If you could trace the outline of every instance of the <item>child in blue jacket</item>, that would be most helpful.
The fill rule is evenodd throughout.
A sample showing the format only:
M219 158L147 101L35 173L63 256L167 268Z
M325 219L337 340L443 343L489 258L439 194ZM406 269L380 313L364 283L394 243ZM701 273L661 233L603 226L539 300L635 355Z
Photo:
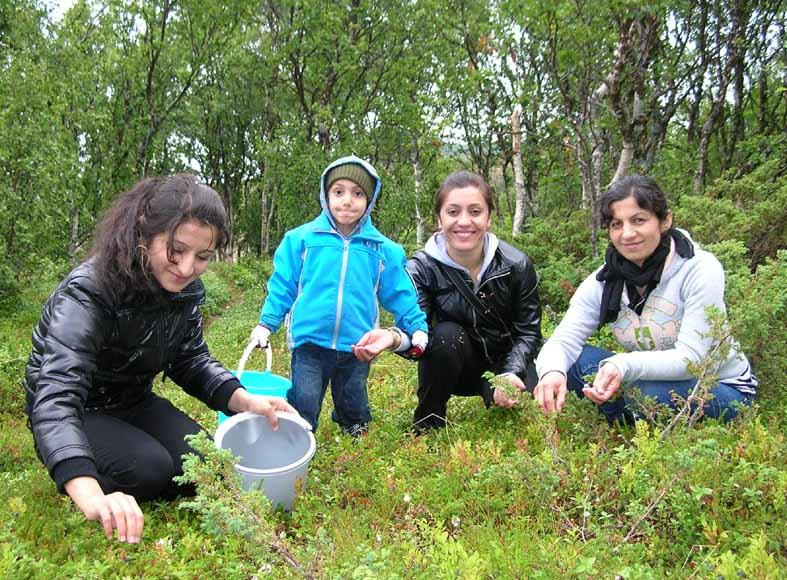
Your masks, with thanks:
M320 183L321 214L312 221L287 232L274 255L274 271L268 282L268 294L262 307L259 322L250 339L261 347L267 346L270 334L278 329L289 312L288 345L292 351L291 372L292 387L287 399L315 429L327 387L330 381L334 406L333 419L345 433L355 436L365 435L371 416L366 387L370 361L384 350L409 351L417 357L427 345L427 327L425 316L418 306L416 290L405 268L406 257L402 247L385 237L373 226L370 215L381 188L381 180L373 167L358 157L350 156L333 161L323 172ZM380 330L378 303L395 316L396 327Z

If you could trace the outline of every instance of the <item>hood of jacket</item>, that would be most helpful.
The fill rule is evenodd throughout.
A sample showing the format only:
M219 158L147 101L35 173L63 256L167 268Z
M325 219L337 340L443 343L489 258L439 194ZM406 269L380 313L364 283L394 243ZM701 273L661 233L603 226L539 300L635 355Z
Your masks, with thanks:
M354 155L350 155L336 160L327 166L323 172L320 179L320 193L319 197L322 210L326 216L332 227L338 231L334 218L328 206L327 191L328 184L325 183L326 175L335 167L347 164L355 164L359 165L369 173L374 180L374 189L368 201L366 210L358 222L353 232L354 233L368 220L379 195L381 188L381 179L372 165L360 158Z
M446 265L460 270L466 272L470 277L470 271L464 266L454 261L448 253L444 235L440 232L436 232L427 241L424 248L424 252L436 260ZM499 245L499 239L493 234L488 232L485 237L484 242L482 266L478 274L478 279L473 281L474 290L478 290L479 282L483 277L494 257Z
M670 254L668 258L668 263L661 276L661 281L665 283L674 276L687 261L687 259L678 254L675 249L675 242L672 240ZM674 228L676 229L685 236L694 249L695 253L701 250L700 244L694 240L686 230L678 228Z

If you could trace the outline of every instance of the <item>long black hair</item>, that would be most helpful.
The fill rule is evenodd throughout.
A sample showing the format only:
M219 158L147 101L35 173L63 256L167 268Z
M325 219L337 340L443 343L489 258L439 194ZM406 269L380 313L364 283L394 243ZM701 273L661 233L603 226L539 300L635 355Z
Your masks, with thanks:
M134 185L129 191L123 192L107 211L97 228L91 253L99 283L107 291L116 296L124 296L156 291L158 286L148 271L148 248L154 237L166 233L168 257L172 262L174 233L180 225L193 220L213 228L217 231L216 250L225 247L229 239L226 211L218 193L191 174L178 174L173 176L145 178Z

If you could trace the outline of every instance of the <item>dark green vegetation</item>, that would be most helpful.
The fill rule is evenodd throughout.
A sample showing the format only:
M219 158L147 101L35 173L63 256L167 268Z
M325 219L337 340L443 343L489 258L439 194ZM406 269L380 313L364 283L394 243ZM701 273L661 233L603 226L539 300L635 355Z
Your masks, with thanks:
M198 0L76 0L62 17L49 16L38 0L1 1L0 11L0 301L12 300L24 276L85 254L97 217L116 195L144 175L194 171L221 193L232 216L232 256L270 254L285 231L317 213L317 177L329 160L352 152L369 159L378 169L385 185L374 218L384 233L406 245L418 244L419 227L429 233L431 196L440 180L456 166L476 170L494 184L501 230L540 233L531 217L557 215L567 219L549 284L580 276L569 258L585 255L588 242L599 248L587 214L570 217L576 209L594 209L599 192L616 176L636 170L654 176L674 198L696 195L689 216L721 240L745 235L753 266L785 245L783 167L757 171L784 159L787 110L784 3L763 0L620 2L593 0L580 2L416 0L412 2L301 0L203 2ZM758 203L759 224L741 223L737 208ZM745 188L715 187L721 176L747 181ZM511 114L520 106L519 130L512 126Z
M751 307L732 306L732 319L749 333L739 334L748 352L757 352L764 388L759 407L729 426L709 422L675 430L664 440L658 428L642 422L637 429L610 429L589 402L570 399L567 412L555 420L544 418L527 398L518 411L485 410L480 399L452 400L449 409L452 425L442 433L415 439L407 432L415 397L415 366L387 353L375 363L368 386L376 419L368 436L357 443L339 433L325 408L307 488L290 515L268 513L265 502L231 493L210 474L221 472L220 461L199 477L212 488L198 513L185 507L183 502L146 504L144 541L136 547L106 541L98 525L84 520L56 490L34 455L24 420L20 379L32 324L55 275L51 271L26 293L23 307L4 314L0 335L4 350L0 421L0 577L57 577L240 578L269 573L274 577L414 578L612 577L635 578L685 577L778 578L786 567L787 454L783 356L773 355L784 344L787 280L784 253L780 263L767 262L753 275L730 276L730 295L747 300ZM205 276L210 295L208 339L216 356L233 368L256 316L269 263L218 264ZM216 416L168 382L156 387L213 430ZM275 336L274 372L288 375L288 359L281 336ZM744 252L742 244L727 243L729 253ZM285 564L281 554L289 555L301 569ZM262 364L261 357L250 360L249 368Z
M623 2L356 2L349 6L331 1L233 2L76 2L61 20L51 21L35 1L0 2L0 577L202 577L300 576L361 578L664 577L780 578L787 567L787 443L787 134L787 109L784 2ZM571 400L566 415L547 421L527 401L517 411L484 410L479 399L452 401L450 429L416 440L407 433L415 387L415 366L386 354L374 365L369 388L376 418L369 436L357 444L340 435L324 413L307 490L291 515L266 513L263 502L230 503L223 524L176 504L147 504L144 543L131 547L109 542L60 496L35 457L25 422L21 381L32 325L56 281L86 253L97 217L117 193L145 174L194 170L221 193L232 217L232 252L206 274L208 338L215 355L233 368L258 312L271 252L287 229L315 215L317 175L330 159L352 152L370 159L383 176L384 190L373 218L383 232L412 249L419 245L418 225L428 234L430 198L440 179L459 166L480 172L493 183L498 203L494 229L530 254L540 273L548 335L577 285L598 263L605 236L593 236L596 195L618 173L637 171L655 176L673 201L677 222L724 262L730 324L763 382L757 408L730 426L705 423L661 437L659 428L610 429L589 403ZM215 416L169 383L156 387L213 430ZM509 116L521 105L521 187L517 188L516 151ZM277 373L289 374L283 338L275 337ZM242 513L250 506L262 528L252 534ZM271 542L298 561L300 572L283 562ZM523 200L521 229L515 208Z

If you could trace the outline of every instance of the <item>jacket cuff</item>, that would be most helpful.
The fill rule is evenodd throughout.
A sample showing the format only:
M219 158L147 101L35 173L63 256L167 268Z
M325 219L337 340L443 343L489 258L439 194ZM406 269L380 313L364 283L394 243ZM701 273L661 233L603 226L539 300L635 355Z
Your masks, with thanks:
M56 464L51 472L51 476L55 483L60 493L65 493L64 485L73 478L85 476L98 479L98 472L94 461L87 457L76 457L64 460Z
M243 388L237 378L233 377L223 383L213 394L212 403L213 408L220 411L229 417L236 414L228 408L229 400L237 389Z
M481 394L484 404L487 409L493 405L494 401L494 389L488 380L482 377L480 381Z

